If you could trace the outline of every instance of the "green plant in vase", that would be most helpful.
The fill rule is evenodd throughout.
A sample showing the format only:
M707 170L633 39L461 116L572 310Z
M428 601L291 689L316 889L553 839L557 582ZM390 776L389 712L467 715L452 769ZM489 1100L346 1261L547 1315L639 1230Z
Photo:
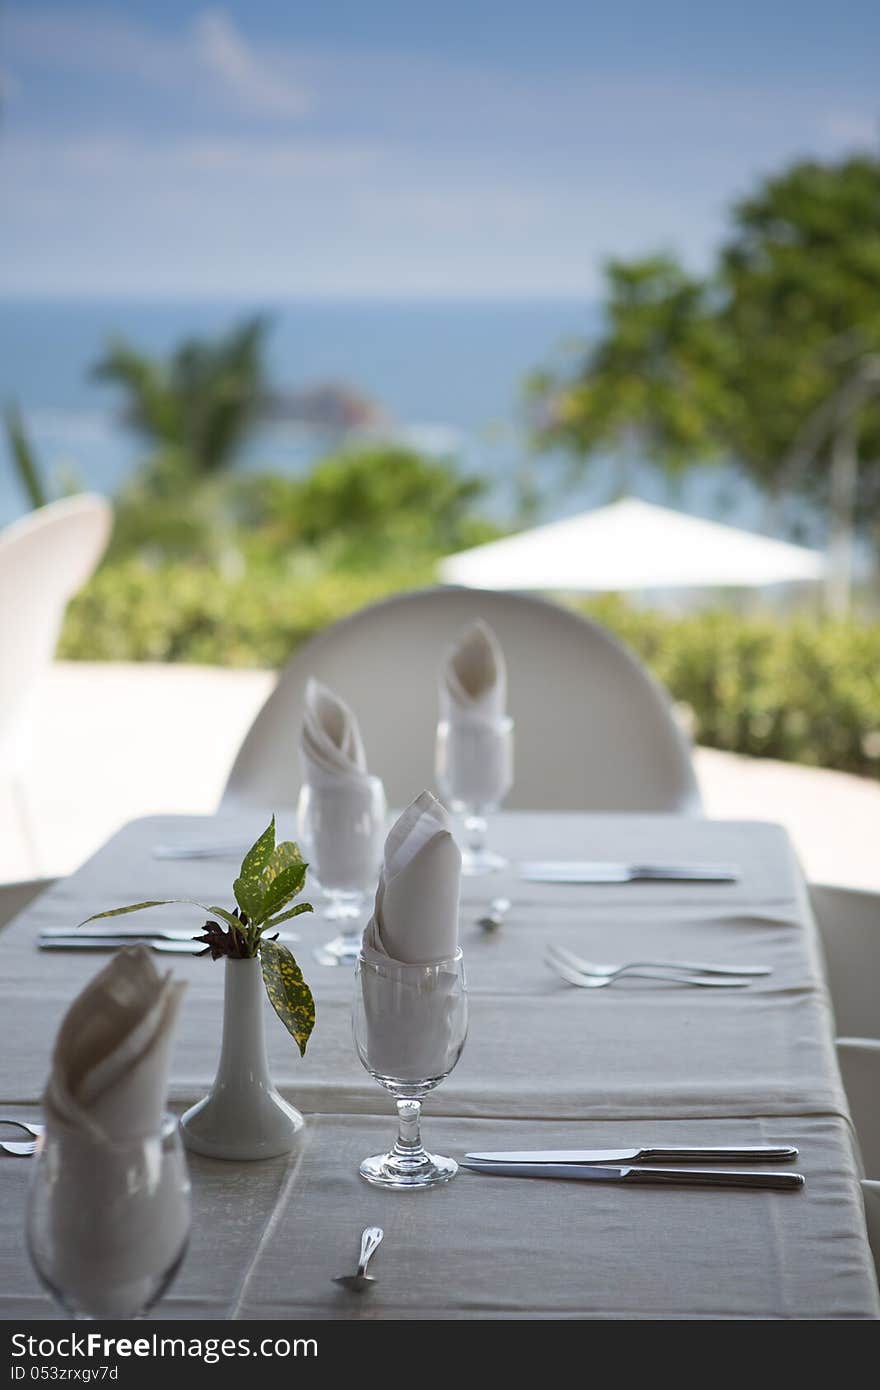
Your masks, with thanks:
M269 1075L263 1027L263 991L303 1056L315 1023L314 998L291 951L278 937L278 928L286 921L313 909L309 902L290 903L304 890L307 867L295 842L275 843L275 818L245 856L232 890L236 906L230 910L191 899L174 898L150 900L93 914L88 922L174 903L194 905L211 914L202 933L192 939L205 943L204 954L227 962L221 1059L211 1092L184 1114L180 1123L185 1141L194 1150L219 1158L257 1159L290 1151L304 1122L302 1116L278 1094Z

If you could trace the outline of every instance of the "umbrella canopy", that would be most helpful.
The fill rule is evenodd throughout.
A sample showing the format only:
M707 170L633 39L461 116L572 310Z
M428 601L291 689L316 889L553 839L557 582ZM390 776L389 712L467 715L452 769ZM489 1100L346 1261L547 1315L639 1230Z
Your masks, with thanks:
M625 500L449 556L439 566L443 582L471 587L507 590L616 591L694 587L753 587L823 578L826 558L819 552L636 500Z

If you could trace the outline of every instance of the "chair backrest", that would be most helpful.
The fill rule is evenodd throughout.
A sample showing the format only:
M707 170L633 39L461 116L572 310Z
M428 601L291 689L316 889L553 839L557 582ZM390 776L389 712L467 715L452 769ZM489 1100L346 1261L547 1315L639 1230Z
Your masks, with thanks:
M880 1176L880 1107L877 1102L880 1097L880 1040L861 1038L837 1038L837 1053L841 1074L857 1136L865 1172L869 1177Z
M400 595L365 609L320 632L293 655L241 747L224 793L223 804L290 805L299 783L298 739L306 680L314 674L351 704L362 729L370 770L383 778L390 805L405 805L424 788L433 788L438 673L446 651L469 623L481 616L492 626L502 644L508 668L509 712L515 720L515 781L505 805L511 808L701 813L687 741L674 720L667 697L630 652L599 625L557 605L532 597L469 589L437 588Z
M826 960L828 979L838 1032L851 1036L880 1038L880 992L876 986L880 974L880 894L822 884L809 884L811 904L820 930Z
M82 494L41 507L0 532L0 744L11 738L28 700L34 681L52 660L67 602L93 572L106 548L112 526L112 509L104 497Z
M880 1283L880 1180L863 1179L861 1183L868 1237L878 1277L878 1283Z

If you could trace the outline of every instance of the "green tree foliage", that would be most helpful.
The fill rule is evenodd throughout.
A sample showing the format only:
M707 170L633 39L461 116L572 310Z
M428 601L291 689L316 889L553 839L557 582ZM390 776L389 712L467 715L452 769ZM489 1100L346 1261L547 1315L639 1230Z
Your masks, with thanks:
M46 505L49 500L48 490L43 479L39 463L28 436L18 405L10 401L4 412L4 420L8 452L20 484L32 508L39 508Z
M730 446L758 482L771 488L798 487L824 501L827 495L827 457L820 456L817 466L792 477L786 463L810 417L849 379L860 357L880 351L880 160L865 156L830 164L802 162L768 181L733 209L733 232L722 249L717 275L724 296L718 319L731 348L725 383L730 404L726 425ZM880 416L875 408L866 408L859 420L859 453L868 463L880 457Z
M649 457L674 472L717 447L709 425L721 406L719 378L724 344L713 314L707 286L685 273L671 257L659 256L632 262L610 261L606 267L605 332L584 358L572 381L562 384L547 374L532 377L530 393L544 404L543 442L563 445L580 459L610 449L619 457L630 455Z
M272 475L239 479L231 500L242 525L263 557L286 558L300 548L320 557L325 564L354 569L418 562L472 545L499 534L498 529L473 514L487 487L483 479L462 475L453 461L429 459L409 449L387 445L340 452L318 463L307 476L297 479Z
M866 355L880 351L880 160L866 155L831 163L801 162L767 181L732 209L730 233L707 279L693 279L669 256L608 265L605 325L602 335L572 375L546 374L533 383L543 407L538 433L542 445L564 444L580 462L632 438L643 456L670 470L703 461L713 453L734 458L760 485L771 491L796 488L825 504L828 480L827 452L795 474L789 461L812 414L839 388ZM863 509L876 506L880 487L880 410L867 405L858 420Z
M175 491L183 483L209 478L228 468L267 395L264 364L265 320L258 317L244 322L216 341L193 339L182 343L165 362L149 356L122 339L114 341L92 371L97 379L118 385L125 395L125 419L149 445L150 457L141 482L159 495Z

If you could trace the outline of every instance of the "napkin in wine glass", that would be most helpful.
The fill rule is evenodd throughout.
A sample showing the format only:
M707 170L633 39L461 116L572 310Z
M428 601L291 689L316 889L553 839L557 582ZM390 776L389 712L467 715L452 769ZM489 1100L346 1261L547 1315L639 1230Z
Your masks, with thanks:
M450 819L444 807L429 791L425 791L403 812L387 836L373 915L364 933L364 944L381 954L405 964L428 963L453 957L458 947L458 922L461 855L453 837Z
M440 690L440 704L441 716L451 720L462 717L498 721L506 714L507 678L505 658L498 638L488 624L480 619L467 628L446 656L441 673Z
M460 1044L454 1025L457 993L461 988L457 966L447 965L458 950L458 909L461 856L452 836L448 815L432 793L425 791L406 809L389 833L372 917L363 934L363 961L360 978L367 1026L369 1066L376 1074L415 1081L445 1075L454 1064Z
M158 1133L164 1112L173 1032L185 983L159 974L146 947L138 945L119 950L69 1007L57 1035L45 1098L47 1119L57 1118L67 1129L76 1129L96 1141L124 1141Z
M133 1288L142 1284L145 1302L179 1255L189 1224L189 1186L181 1147L166 1148L163 1127L172 1039L184 984L157 972L147 949L140 945L120 950L71 1004L57 1036L44 1103L52 1166L52 1199L46 1215L58 1287L77 1291L89 1306L98 1307L110 1318L127 1306Z
M305 704L300 743L304 780L314 787L363 782L368 776L366 754L357 721L349 706L335 693L315 679L310 677L306 687Z

